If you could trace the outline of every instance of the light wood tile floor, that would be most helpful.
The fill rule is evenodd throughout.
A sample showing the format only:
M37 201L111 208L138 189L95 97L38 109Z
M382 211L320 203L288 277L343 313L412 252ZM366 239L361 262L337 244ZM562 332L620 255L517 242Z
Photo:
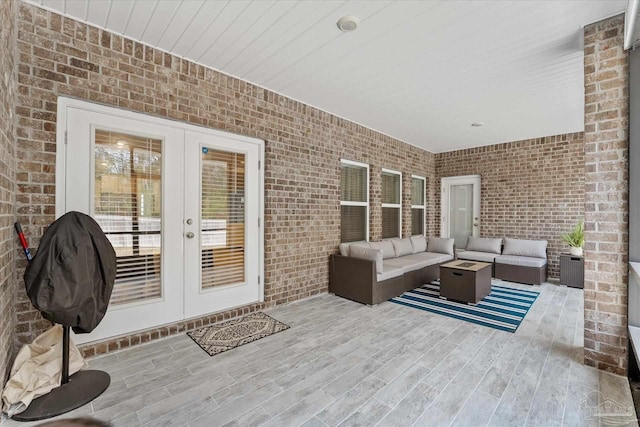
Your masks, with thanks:
M613 420L597 416L599 409L612 402L634 411L627 379L582 365L583 325L583 294L581 290L546 283L536 288L542 292L515 335L387 302L371 308L331 295L324 295L267 311L273 317L292 326L288 330L211 358L184 334L89 361L90 367L110 372L113 384L101 397L70 415L89 415L112 422L114 426L329 426L604 426ZM30 425L6 420L6 427ZM639 425L633 419L627 419L626 425ZM509 283L512 287L533 288Z

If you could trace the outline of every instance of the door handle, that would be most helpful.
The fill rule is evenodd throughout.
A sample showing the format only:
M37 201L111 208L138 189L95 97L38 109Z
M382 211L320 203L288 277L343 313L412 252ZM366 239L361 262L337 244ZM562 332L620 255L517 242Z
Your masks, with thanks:
M477 223L472 224L476 227L480 224Z
M187 232L186 235L186 237L190 239L194 238L194 233L192 232Z

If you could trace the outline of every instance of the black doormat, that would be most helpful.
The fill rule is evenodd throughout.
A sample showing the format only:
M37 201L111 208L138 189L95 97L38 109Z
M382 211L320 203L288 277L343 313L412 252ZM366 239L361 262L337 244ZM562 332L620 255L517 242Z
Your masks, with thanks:
M286 325L261 312L257 312L245 316L241 318L233 319L220 323L212 325L187 333L201 348L211 356L224 352L237 347L260 339L285 330L290 328Z

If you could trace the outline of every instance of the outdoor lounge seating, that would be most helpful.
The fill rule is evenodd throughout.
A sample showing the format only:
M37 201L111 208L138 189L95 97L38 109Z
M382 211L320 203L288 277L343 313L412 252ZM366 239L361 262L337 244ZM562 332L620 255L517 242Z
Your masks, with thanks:
M529 284L540 284L547 279L547 241L541 240L534 240L469 237L466 249L457 254L458 259L486 262L493 262L493 277L504 280Z
M439 278L439 265L454 259L454 239L448 239L419 236L413 236L411 238L384 240L379 242L362 242L344 243L340 245L340 254L330 255L330 275L329 292L339 296L370 305L374 305L399 295L407 291Z
M495 277L504 280L530 284L540 284L546 280L547 276L547 241L541 240L531 240L513 239L505 238L502 254L494 259Z

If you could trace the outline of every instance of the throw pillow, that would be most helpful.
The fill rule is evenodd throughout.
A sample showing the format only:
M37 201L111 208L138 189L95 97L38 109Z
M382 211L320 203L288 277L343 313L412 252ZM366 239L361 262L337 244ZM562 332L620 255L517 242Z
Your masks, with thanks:
M467 251L472 251L501 254L502 238L486 238L469 236L466 248Z
M378 249L382 250L383 255L383 259L388 259L396 257L395 252L393 245L390 240L384 240L377 242L369 242L370 247L374 249Z
M427 252L448 254L454 256L454 238L443 238L429 237L428 241Z
M406 255L413 254L413 247L410 238L404 238L402 239L395 239L391 240L394 248L396 257L400 257Z
M349 249L352 246L354 246L369 247L369 243L366 241L354 241L356 242L341 243L339 244L340 254L343 256L350 256Z
M529 240L505 238L504 243L503 255L509 255L533 257L545 259L547 258L546 250L548 242L544 240Z
M411 236L411 242L413 247L413 251L414 253L425 252L427 249L427 240L425 236L423 235L417 235L415 236Z

